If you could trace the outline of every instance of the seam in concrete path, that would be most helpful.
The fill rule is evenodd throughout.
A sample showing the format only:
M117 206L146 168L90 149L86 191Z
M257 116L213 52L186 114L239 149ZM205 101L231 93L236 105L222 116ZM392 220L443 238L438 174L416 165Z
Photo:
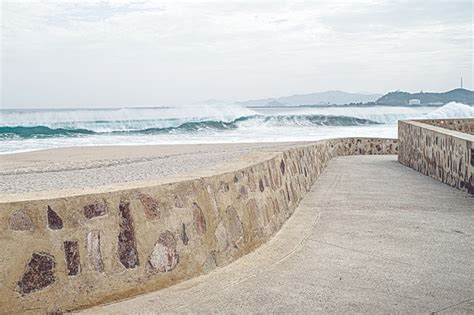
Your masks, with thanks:
M422 267L424 266L413 264L411 264L406 262L395 260L382 256L372 254L359 250L345 247L334 244L329 243L314 239L309 238L308 240L311 241L322 244L338 248L340 249L358 253L383 260L389 261L394 263L406 265L412 267ZM462 278L466 278L462 275L461 275L453 273L446 273L433 271L433 273L436 273L451 276ZM474 279L472 279L468 278L467 280L474 282Z
M455 304L451 305L439 310L435 311L431 313L433 315L441 312L446 311L455 307L471 301L474 301L474 298L470 298L470 299L465 300Z

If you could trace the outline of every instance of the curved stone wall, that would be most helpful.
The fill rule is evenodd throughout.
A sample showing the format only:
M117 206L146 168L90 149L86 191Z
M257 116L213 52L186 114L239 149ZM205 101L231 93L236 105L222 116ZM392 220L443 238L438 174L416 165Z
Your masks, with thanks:
M417 120L418 122L438 127L469 134L474 135L474 118L462 118L457 119L429 119Z
M38 199L0 203L1 242L0 309L4 313L34 311L57 312L81 308L122 298L165 287L177 282L208 272L219 266L224 265L253 250L277 232L324 169L331 158L341 155L362 154L397 154L397 139L346 138L321 141L280 152L260 152L218 172L204 176L191 176L160 184L152 183L136 187L69 196L53 195Z
M403 121L399 121L399 144L400 148L398 158L401 163L435 179L454 187L474 195L474 135L469 134L456 131L454 130L471 130L471 126L474 125L474 119L453 119L451 120L435 120Z

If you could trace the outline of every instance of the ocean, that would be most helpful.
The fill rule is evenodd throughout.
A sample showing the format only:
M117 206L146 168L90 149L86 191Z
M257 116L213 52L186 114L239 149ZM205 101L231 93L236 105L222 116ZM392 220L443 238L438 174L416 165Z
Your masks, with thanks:
M397 137L397 120L420 118L453 118L474 117L474 107L467 105L453 102L440 107L374 106L281 107L249 108L233 105L218 105L142 108L72 109L0 109L0 154L73 146L132 145L211 143L278 142L293 141L311 141L328 138L357 136L372 137Z

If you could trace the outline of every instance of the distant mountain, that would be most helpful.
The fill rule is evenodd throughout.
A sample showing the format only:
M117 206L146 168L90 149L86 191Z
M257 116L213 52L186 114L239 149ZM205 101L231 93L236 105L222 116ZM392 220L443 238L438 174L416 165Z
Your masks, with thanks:
M389 93L383 96L376 100L376 104L385 105L408 105L411 99L419 99L421 104L440 104L440 105L455 101L456 102L472 105L474 104L474 91L459 88L447 92L439 93L426 93L422 92L413 94L405 92L398 91Z
M362 103L373 102L382 96L381 94L365 94L351 93L340 91L329 91L323 92L297 95L274 98L261 99L236 102L237 104L245 106L287 106L310 105L339 105L353 103Z

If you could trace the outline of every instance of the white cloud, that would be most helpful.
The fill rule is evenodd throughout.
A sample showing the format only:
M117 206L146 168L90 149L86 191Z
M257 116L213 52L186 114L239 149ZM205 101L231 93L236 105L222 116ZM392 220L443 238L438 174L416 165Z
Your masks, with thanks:
M442 90L454 88L462 74L466 86L472 88L472 1L332 1L323 1L261 1L217 2L187 1L133 2L125 1L93 2L62 1L4 2L2 8L2 106L114 106L179 104L209 98L242 99L335 89L383 92L396 89L417 90Z

